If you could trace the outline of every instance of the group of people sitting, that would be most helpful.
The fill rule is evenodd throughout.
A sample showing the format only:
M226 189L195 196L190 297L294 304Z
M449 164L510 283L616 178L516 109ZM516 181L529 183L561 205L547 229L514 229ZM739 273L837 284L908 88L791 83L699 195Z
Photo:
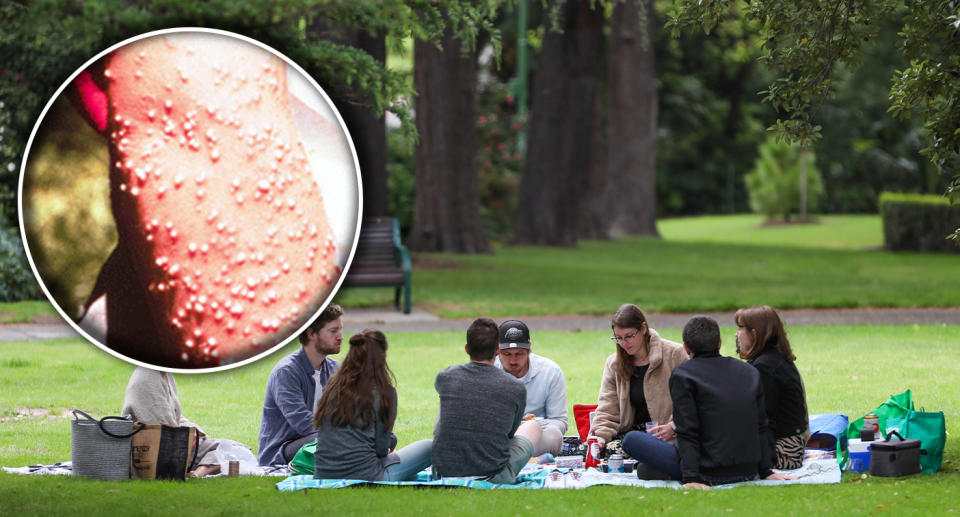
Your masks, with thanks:
M329 357L341 351L343 308L331 303L300 336L302 347L276 364L267 382L259 439L258 460L261 465L288 464L302 447L315 440L315 478L414 481L420 471L431 465L434 477L474 477L497 483L512 483L532 457L560 453L567 428L566 386L563 372L555 362L533 353L529 329L522 321L508 320L498 325L490 318L477 318L467 330L465 349L470 361L438 372L434 384L440 403L432 439L421 439L398 449L393 429L399 411L395 379L386 359L388 344L383 332L369 328L352 336L342 364ZM616 351L606 359L597 406L588 431L603 445L620 439L622 451L658 474L696 488L754 479L791 479L773 471L799 468L809 433L804 387L780 316L768 306L742 309L735 313L737 352L746 362L720 355L720 325L708 316L695 316L684 325L682 345L660 337L636 305L621 305L611 322ZM147 375L168 401L167 421L182 419L172 378L167 373L137 373L129 385L124 409L140 419L129 399L145 389L134 387L134 379Z

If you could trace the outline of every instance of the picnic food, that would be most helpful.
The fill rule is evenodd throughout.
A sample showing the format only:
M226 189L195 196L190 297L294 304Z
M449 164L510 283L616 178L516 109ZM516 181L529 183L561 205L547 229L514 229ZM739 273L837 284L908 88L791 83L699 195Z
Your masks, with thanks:
M324 209L324 202L300 142L291 111L284 61L254 45L221 35L206 33L176 33L150 37L120 48L111 55L103 72L109 108L106 132L110 139L112 208L122 246L142 287L168 367L207 367L241 360L267 350L301 326L326 298L339 276L333 235Z

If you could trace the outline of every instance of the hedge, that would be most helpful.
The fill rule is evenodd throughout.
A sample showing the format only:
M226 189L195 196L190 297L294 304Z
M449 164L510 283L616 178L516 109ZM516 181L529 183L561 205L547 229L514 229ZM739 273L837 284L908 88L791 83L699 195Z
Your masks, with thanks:
M960 242L947 238L960 227L960 205L951 205L947 199L939 195L907 194L884 192L879 199L879 205L883 226L885 247L890 250L932 252L960 252Z

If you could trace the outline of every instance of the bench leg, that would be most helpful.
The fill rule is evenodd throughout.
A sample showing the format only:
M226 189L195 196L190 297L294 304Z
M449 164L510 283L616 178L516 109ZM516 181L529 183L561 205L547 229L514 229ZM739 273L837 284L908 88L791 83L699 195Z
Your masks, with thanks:
M408 272L404 288L404 314L409 314L411 310L411 283L410 278Z
M395 287L395 296L394 305L396 310L400 310L401 308L400 303L401 293L402 287L397 286L399 287Z

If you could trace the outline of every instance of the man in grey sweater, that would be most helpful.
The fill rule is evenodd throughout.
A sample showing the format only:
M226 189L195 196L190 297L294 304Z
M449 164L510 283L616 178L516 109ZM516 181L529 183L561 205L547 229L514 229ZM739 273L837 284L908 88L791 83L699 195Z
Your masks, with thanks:
M478 318L468 328L465 349L470 358L470 363L447 368L436 375L435 386L440 398L440 408L434 434L432 453L434 474L443 477L479 477L495 483L514 483L519 472L532 456L539 442L541 434L540 426L534 421L522 422L526 401L526 389L516 378L493 365L499 342L499 332L496 323L488 318Z

